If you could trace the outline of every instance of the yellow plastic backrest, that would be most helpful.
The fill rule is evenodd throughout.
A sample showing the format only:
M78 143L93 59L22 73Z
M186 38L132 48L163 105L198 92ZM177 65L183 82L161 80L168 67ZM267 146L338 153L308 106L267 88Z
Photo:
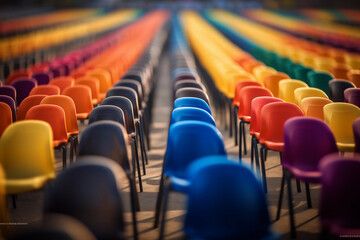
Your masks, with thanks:
M0 143L0 162L3 166L6 173L6 178L15 179L24 178L54 173L55 177L55 166L52 131L50 125L44 121L34 120L26 120L24 121L16 122L7 128L3 134Z
M260 65L261 66L257 66L253 69L253 73L254 75L256 80L261 83L264 84L264 80L267 75L270 74L278 72L274 69L266 66Z
M308 85L304 82L299 80L291 79L287 79L285 80L281 80L279 83L279 98L280 98L286 101L286 102L295 103L295 101L294 90L301 87L308 87Z
M308 87L302 87L294 90L295 103L296 103L299 107L302 100L303 99L309 97L320 97L329 99L325 92L320 89L316 88Z

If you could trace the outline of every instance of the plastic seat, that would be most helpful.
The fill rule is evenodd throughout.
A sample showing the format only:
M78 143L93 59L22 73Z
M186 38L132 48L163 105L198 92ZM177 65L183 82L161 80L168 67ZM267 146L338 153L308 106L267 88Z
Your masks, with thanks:
M187 174L190 184L187 190L188 198L184 226L184 231L186 236L191 239L265 239L272 240L279 239L279 236L272 232L267 205L266 198L257 179L249 169L231 161L226 156L209 156L197 160L188 167Z
M121 168L118 164L111 160L100 156L84 156L79 158L78 162L67 169L60 174L46 192L44 203L44 209L45 213L57 213L67 215L79 220L95 235L96 239L123 239L124 229L125 224L123 215L124 211L123 206L123 202L120 191L121 187L121 177L119 176L122 172Z
M16 80L11 83L11 87L12 85L16 90L17 95L16 96L16 103L18 107L24 99L28 96L33 88L37 86L37 84L36 80L32 79L18 79L20 80Z
M260 150L261 168L264 190L267 191L266 176L265 165L266 151L271 150L281 152L283 151L284 143L284 133L283 131L285 122L290 119L294 117L303 116L302 110L296 105L292 103L284 102L276 102L267 104L261 109L260 118L260 129L259 142L262 146Z
M6 175L6 194L17 194L40 189L49 181L55 178L55 164L52 140L52 131L49 124L42 121L32 120L15 122L6 129L1 138L0 143L0 159Z
M303 81L309 85L309 81L308 74L314 72L311 68L306 67L302 65L297 65L293 70L295 78Z
M8 85L4 86L0 86L0 95L5 95L10 97L14 99L15 102L16 100L16 89L14 87L10 86L6 86Z
M0 102L0 117L1 115L0 122L0 139L2 134L4 132L7 127L13 123L13 117L11 108L6 103Z
M27 112L30 108L34 106L39 105L43 98L44 98L48 95L32 95L34 96L29 96L25 98L19 106L17 112L17 121L24 120Z
M62 107L56 105L48 104L42 104L31 107L28 111L25 118L27 120L39 120L47 122L51 126L53 138L53 147L57 149L62 149L63 155L63 168L67 167L66 166L66 151L67 153L66 147L68 140L70 136L67 132L66 126L65 113ZM71 159L71 163L72 161L74 159Z
M283 73L274 73L266 76L264 80L264 84L265 88L269 89L272 93L274 97L278 97L279 93L279 82L282 80L286 79L290 79L290 78L287 74Z
M282 156L283 176L280 192L277 215L276 219L280 219L280 213L285 181L287 184L289 207L289 213L291 229L291 235L294 236L296 235L293 209L291 183L291 178L294 178L299 181L305 182L308 208L312 207L309 183L315 183L317 184L321 182L321 173L318 167L321 158L330 153L338 152L335 140L330 128L322 121L314 118L304 117L296 117L287 121L284 126L284 148Z
M212 155L226 155L226 153L223 141L222 136L218 129L209 123L198 121L188 120L175 123L170 126L169 131L166 152L164 158L163 172L161 177L155 212L155 220L154 227L157 227L160 217L161 208L163 213L163 219L165 219L166 207L166 202L168 198L168 194L170 190L184 192L185 188L188 183L186 175L186 170L189 164L197 158Z
M353 123L352 128L353 126L354 139L355 143L355 147L354 151L360 153L360 118L357 118Z
M68 76L64 76L62 77L57 77L52 79L49 83L49 85L54 85L59 87L60 89L61 94L63 94L64 89L65 89L74 85L75 81L76 80L72 77Z
M93 108L92 99L91 89L87 86L77 85L76 86L72 86L67 88L63 90L62 95L64 95L68 96L72 98L75 104L76 108L76 113L77 119L87 119L91 112Z
M356 118L360 117L360 108L352 104L346 103L333 103L325 105L323 109L324 113L324 120L330 127L335 137L339 151L345 152L350 151L350 152L354 151L355 144L354 139L352 127L353 122Z
M206 122L216 127L216 124L214 119L209 113L202 109L194 107L181 107L173 110L172 112L170 124L173 124L180 121L191 120L196 120Z
M358 70L352 69L354 70L350 70L347 74L349 80L354 83L354 85L358 88L360 88L360 70Z
M91 124L98 121L105 120L110 120L115 121L119 123L125 127L126 125L124 113L122 109L116 106L108 105L100 105L92 110L89 117L89 124Z
M186 88L179 89L175 94L175 100L179 98L186 97L194 97L199 98L203 100L209 105L210 105L209 100L209 98L205 92L199 89L195 88L186 87Z
M346 103L350 103L356 105L358 107L360 107L360 88L349 88L344 91L344 100Z
M8 96L4 95L0 95L0 102L7 104L10 108L12 113L12 121L15 122L16 120L16 105L14 99Z
M338 154L331 154L324 157L321 161L319 167L322 173L319 214L322 228L323 228L323 239L331 239L332 235L337 237L342 235L349 236L353 236L358 235L360 228L360 218L359 220L360 209L359 205L360 197L359 193L360 189L358 184L355 183L359 182L360 160L360 155L358 154L346 156L342 156Z
M332 101L326 98L320 97L307 97L300 101L300 107L302 110L305 116L309 117L313 117L317 118L321 120L324 120L324 116L323 109L324 106L330 103L334 103Z
M174 101L174 109L182 107L193 107L200 108L206 111L211 115L212 115L211 109L210 108L208 104L203 100L199 98L193 97L181 97L183 98L179 98Z
M309 74L308 72L309 86L310 87L318 88L320 89L326 93L328 96L329 92L329 81L333 79L333 78L330 74L322 72L310 72Z
M29 96L36 95L60 95L60 88L56 86L52 85L43 85L35 87L30 91Z
M294 93L295 90L299 88L308 87L308 86L305 82L298 80L291 79L289 80L281 80L279 83L279 97L287 102L294 103L296 103Z
M92 97L92 103L93 105L97 105L102 99L100 97L100 90L99 83L98 79L94 77L85 76L75 80L75 85L83 85L87 86L91 89Z
M32 76L32 78L33 78L37 81L38 85L45 85L49 84L50 81L52 77L51 74L47 73L43 73L42 72L38 73L34 73Z
M329 98L334 102L344 102L344 91L349 88L355 88L355 85L352 83L348 81L344 80L330 80L329 83Z
M300 106L301 102L304 98L311 97L319 97L328 99L328 96L321 90L317 88L307 87L302 87L294 90L294 94L295 102L296 105Z

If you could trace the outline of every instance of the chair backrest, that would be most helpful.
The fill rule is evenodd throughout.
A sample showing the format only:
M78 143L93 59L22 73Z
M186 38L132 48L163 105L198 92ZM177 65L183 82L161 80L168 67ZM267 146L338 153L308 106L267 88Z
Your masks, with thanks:
M357 118L353 123L353 131L354 135L355 147L354 151L360 153L360 118Z
M87 73L87 76L93 77L97 79L99 83L99 92L103 94L104 94L110 89L113 84L112 82L110 73L107 70L98 68L92 70Z
M189 120L194 120L203 121L208 123L211 124L216 127L216 124L214 118L206 111L202 109L194 107L179 107L181 108L177 108L172 111L171 120L170 124L172 124L180 121Z
M331 103L333 102L329 99L321 97L306 97L308 98L304 98L300 103L300 107L304 113L305 116L319 118L317 119L324 120L323 107L327 104Z
M331 130L327 124L319 119L308 117L295 117L285 122L284 129L284 147L282 161L283 167L294 167L303 171L319 171L318 164L324 155L338 151L334 136ZM314 179L320 176L313 176Z
M28 79L21 79L13 81L11 84L16 90L17 95L16 96L16 103L18 107L24 99L28 96L33 88L37 86L37 83L35 79L30 78Z
M104 99L101 104L102 106L109 105L113 105L119 107L123 111L125 119L125 126L128 134L135 132L135 128L134 117L133 109L131 101L127 98L122 96L112 96Z
M74 101L70 97L63 95L55 95L53 96L48 96L42 99L40 104L51 104L59 106L64 110L66 123L66 128L68 133L73 134L77 134L79 133L79 129L76 116L76 110Z
M324 112L324 120L330 127L334 135L340 151L353 151L355 146L354 137L352 127L353 122L356 118L360 117L360 108L352 104L346 103L332 103L324 106L323 110Z
M203 84L202 83L191 80L179 80L181 81L177 81L174 85L174 93L179 89L187 87L191 87L196 88L202 90L206 92L206 90Z
M318 88L322 90L328 95L329 93L329 81L333 79L333 78L330 74L323 72L309 72L308 75L309 82L309 86L312 87Z
M46 122L34 120L15 122L6 129L3 134L0 141L0 161L4 169L7 178L12 179L30 178L36 176L40 176L44 174L51 174L55 178L55 162L53 146L51 126Z
M0 95L0 102L7 104L10 108L12 112L12 115L13 123L16 119L16 107L15 100L12 98L8 96L4 95Z
M183 88L176 91L175 95L175 99L177 99L183 97L195 97L199 98L203 100L209 105L210 105L209 98L205 92L201 90L196 88L186 87L187 88Z
M102 120L111 120L119 123L124 126L126 126L124 113L122 109L119 107L112 105L100 105L92 110L89 117L89 124Z
M358 89L360 86L360 70L356 69L351 69L353 70L350 70L347 74L349 80L354 83L354 84Z
M25 98L19 106L17 112L17 121L22 120L24 120L27 112L30 108L34 106L39 105L43 98L44 98L48 95L32 95L34 96L29 96Z
M6 85L7 86L0 86L0 95L5 95L10 97L14 99L15 102L16 100L16 89L14 87Z
M36 95L60 95L60 88L58 86L50 85L40 85L42 86L37 86L32 89L29 94L29 96Z
M251 119L251 102L254 98L262 96L266 96L271 97L273 96L270 90L267 89L263 87L255 86L248 86L243 88L242 88L239 94L240 94L239 104L238 117L240 118L244 118L245 121L250 121Z
M2 134L7 127L13 123L13 120L12 111L8 104L1 102L0 103L0 117L1 115L0 122L0 139Z
M91 89L92 97L92 101L95 106L101 99L100 98L100 93L99 82L97 78L88 76L84 76L80 78L77 78L75 81L75 85L83 85L87 86Z
M352 82L345 80L335 80L335 79L329 81L329 98L334 102L344 102L344 91L349 88L355 88L355 86Z
M318 97L327 98L328 100L328 96L321 90L317 88L307 87L302 87L294 90L295 104L298 104L296 105L300 106L301 102L304 98L311 97Z
M212 115L211 110L208 104L203 100L199 98L193 97L181 97L183 98L179 98L174 101L174 109L181 107L195 107L200 108L206 111L210 114Z
M60 174L49 188L45 196L44 203L44 207L45 213L58 213L67 215L79 220L89 229L90 229L97 239L123 239L124 226L122 198L120 194L120 187L121 178L119 175L122 171L120 166L112 160L98 156L83 156L78 158L78 162Z
M293 71L294 71L294 74L295 78L303 81L309 85L309 81L308 74L314 72L311 68L306 67L302 65L296 65L296 66Z
M298 88L308 87L306 83L302 81L298 80L290 79L288 80L281 80L279 83L279 98L280 98L286 101L286 102L295 103L295 100L294 91Z
M143 108L142 103L145 100L143 95L142 88L140 83L134 80L130 80L122 79L122 80L115 84L114 86L123 86L132 88L136 93L138 97L138 101L140 110Z
M32 76L32 78L36 79L39 86L40 85L45 85L49 84L49 83L51 79L51 77L49 73L45 73L39 72L41 73L34 73Z
M349 88L344 91L344 100L345 102L353 104L357 106L358 107L360 107L360 88Z
M239 107L240 96L240 92L242 88L249 86L257 86L262 87L262 84L259 82L258 82L251 80L240 80L242 81L238 81L235 86L235 92L233 101L233 105Z
M176 176L183 179L185 176L185 171L188 165L197 158L210 155L226 155L226 153L223 141L222 136L218 129L209 123L198 121L189 120L185 121L181 121L170 126L169 130L167 146L164 163L164 172L169 176Z
M320 168L322 175L320 201L319 213L322 226L330 230L332 233L337 235L346 234L353 232L359 232L360 228L360 207L359 203L360 199L360 185L358 184L360 175L358 174L360 171L360 156L357 152L354 156L342 156L336 153L325 156L320 163Z
M117 96L122 96L127 98L131 101L133 109L134 117L134 118L138 118L139 116L139 107L138 98L136 92L136 91L129 87L119 86L118 87L114 87L108 90L106 94L106 97Z
M25 78L30 78L31 76L31 72L28 70L27 70L21 69L23 70L18 70L12 71L12 73L7 77L6 81L6 85L10 85L13 82L18 79Z
M184 229L186 236L192 239L279 239L270 230L271 226L267 206L266 197L259 182L254 175L251 170L244 166L229 160L226 156L209 156L198 159L189 166L187 172L188 178L191 183L188 188L187 212L185 218Z
M264 78L264 84L265 88L269 89L272 93L274 97L278 97L279 95L279 82L282 80L286 79L290 79L290 75L289 77L287 74L280 72L279 73L275 73L269 74Z
M52 79L49 83L49 85L55 85L59 87L60 89L61 94L62 94L64 89L66 89L66 88L74 85L75 81L75 79L73 77L69 76L65 76L61 77L57 77Z
M84 119L85 119L89 116L92 109L93 109L92 98L91 90L88 86L80 85L76 85L66 88L62 93L62 95L65 95L71 97L75 103L76 109L77 118Z

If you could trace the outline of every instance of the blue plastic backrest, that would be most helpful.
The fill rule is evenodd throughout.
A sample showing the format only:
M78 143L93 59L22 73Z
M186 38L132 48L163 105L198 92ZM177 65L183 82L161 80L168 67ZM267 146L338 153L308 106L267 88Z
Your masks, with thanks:
M203 100L198 98L190 97L182 97L184 98L179 98L175 100L174 105L174 109L181 107L195 107L203 109L209 113L211 116L212 114L211 110L208 104Z
M206 122L211 124L216 127L215 121L213 117L206 111L200 108L194 107L181 107L174 109L172 112L171 120L171 124L181 121L188 120L196 120Z

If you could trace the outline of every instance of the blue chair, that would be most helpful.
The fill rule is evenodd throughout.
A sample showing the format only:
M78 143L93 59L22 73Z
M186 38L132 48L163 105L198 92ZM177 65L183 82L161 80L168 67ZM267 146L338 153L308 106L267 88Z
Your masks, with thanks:
M179 107L181 108L177 108L172 111L171 119L171 123L169 124L173 124L180 121L189 120L196 120L206 122L216 127L215 121L213 117L206 111L202 109L195 107Z
M203 109L212 115L211 109L210 108L208 104L203 100L198 98L190 97L182 97L184 98L179 98L175 100L174 105L174 109L181 107L195 107Z
M125 118L123 110L119 107L112 105L100 105L102 106L98 106L92 110L89 116L89 124L102 120L108 120L115 121L119 123L124 126L126 126Z
M256 178L250 169L235 162L230 160L225 156L209 156L197 160L188 166L187 175L188 180L191 184L187 188L188 199L187 204L187 212L185 217L184 230L186 236L190 239L242 239L253 240L266 239L268 240L279 239L279 236L271 231L271 226L267 206L266 198L260 183Z
M223 141L222 136L218 129L209 123L199 121L187 120L172 124L170 127L169 132L166 151L164 159L163 172L161 177L159 191L157 199L155 214L155 220L154 227L157 228L160 217L160 212L163 208L163 218L165 219L166 206L165 202L167 201L169 191L174 190L183 193L187 183L186 172L187 166L197 158L212 155L226 155L225 147ZM164 207L162 208L162 204L164 201Z

